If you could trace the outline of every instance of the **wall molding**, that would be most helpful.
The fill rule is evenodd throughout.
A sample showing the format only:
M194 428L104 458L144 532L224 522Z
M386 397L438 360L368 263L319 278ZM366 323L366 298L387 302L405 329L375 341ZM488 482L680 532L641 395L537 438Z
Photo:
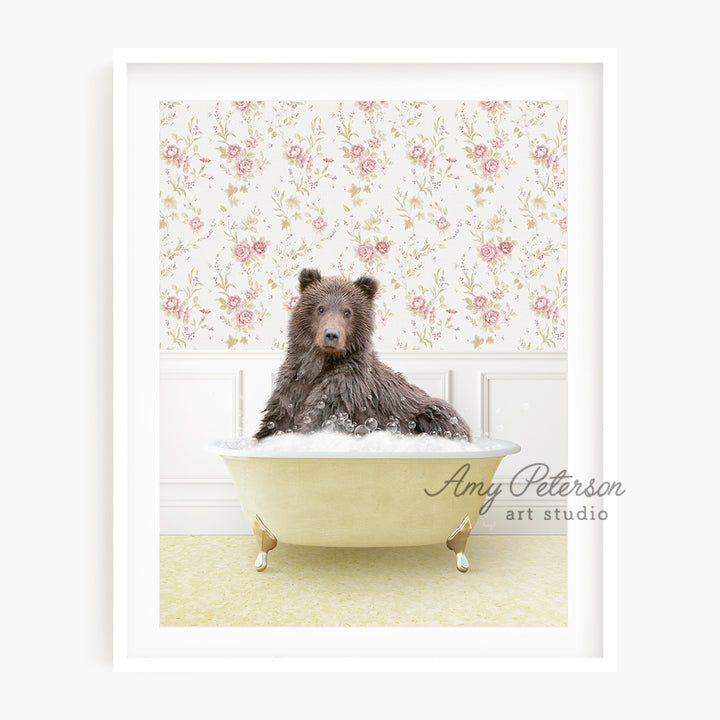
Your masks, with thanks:
M184 478L170 481L165 480L160 483L160 513L162 534L252 535L252 531L245 518L232 480L208 481L204 479L188 480ZM515 497L509 492L508 483L501 482L502 490L489 511L479 517L473 529L473 534L565 534L567 522L553 518L555 509L562 511L568 506L565 498L531 498ZM532 509L533 520L523 517L517 520L518 512ZM543 519L545 510L551 510L552 520ZM515 519L508 519L507 511L513 511Z
M489 431L490 419L490 384L491 380L506 380L510 379L519 380L529 380L538 381L549 380L553 381L562 380L567 380L567 376L566 372L542 372L532 373L516 371L505 371L503 372L494 371L490 372L480 372L480 387L481 397L480 401L481 413L482 431L485 432Z
M495 360L512 361L535 360L567 360L567 352L545 352L535 351L501 352L473 351L462 352L422 351L392 351L376 350L381 357L391 357L421 359L470 360L491 361ZM225 361L235 359L239 361L248 360L282 360L285 355L285 350L269 351L222 350L214 351L200 351L196 350L182 351L173 351L165 350L159 352L161 365L168 362L181 361L188 359L195 361Z

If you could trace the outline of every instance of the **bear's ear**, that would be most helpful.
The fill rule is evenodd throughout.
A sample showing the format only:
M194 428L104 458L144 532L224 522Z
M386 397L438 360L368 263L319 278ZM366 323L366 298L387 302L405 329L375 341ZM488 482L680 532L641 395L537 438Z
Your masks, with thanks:
M302 293L310 284L321 280L321 275L319 271L315 269L309 269L307 268L300 271L299 278L300 289Z
M378 289L378 282L372 277L368 275L362 275L355 281L355 285L365 293L369 299L373 299Z

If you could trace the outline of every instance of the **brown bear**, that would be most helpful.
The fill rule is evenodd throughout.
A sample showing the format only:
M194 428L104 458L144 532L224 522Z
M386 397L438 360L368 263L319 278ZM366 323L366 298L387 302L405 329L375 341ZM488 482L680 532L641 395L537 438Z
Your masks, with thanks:
M277 376L275 388L265 408L260 428L254 437L258 440L279 432L309 432L324 429L362 434L377 429L408 434L428 433L458 439L470 439L471 431L464 419L444 400L433 398L379 360L372 346L374 319L373 300L379 284L373 277L363 275L353 282L341 277L322 278L318 269L304 269L299 273L300 297L292 312L289 323L287 354Z

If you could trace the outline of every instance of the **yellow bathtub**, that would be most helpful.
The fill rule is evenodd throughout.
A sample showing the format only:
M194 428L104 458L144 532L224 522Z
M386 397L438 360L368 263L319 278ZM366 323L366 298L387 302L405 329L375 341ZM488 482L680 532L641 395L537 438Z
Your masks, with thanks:
M332 547L377 547L426 545L443 542L456 554L456 566L462 573L469 569L464 547L472 527L478 517L494 474L503 457L519 451L520 447L512 442L475 438L472 450L420 452L386 452L367 454L356 452L321 450L293 451L290 456L263 449L262 443L237 448L237 443L217 441L206 448L222 457L233 478L245 517L252 528L260 549L255 566L259 571L267 568L267 553L279 543Z

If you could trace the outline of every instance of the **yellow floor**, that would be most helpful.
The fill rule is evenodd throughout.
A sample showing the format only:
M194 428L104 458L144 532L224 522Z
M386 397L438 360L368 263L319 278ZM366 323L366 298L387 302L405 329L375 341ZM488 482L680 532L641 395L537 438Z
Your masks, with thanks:
M565 536L471 536L466 551L471 567L464 575L455 569L454 555L442 545L409 548L345 549L280 545L269 554L268 569L260 573L253 568L257 549L253 536L161 536L160 541L160 624L166 626L563 626L567 623L566 540Z

